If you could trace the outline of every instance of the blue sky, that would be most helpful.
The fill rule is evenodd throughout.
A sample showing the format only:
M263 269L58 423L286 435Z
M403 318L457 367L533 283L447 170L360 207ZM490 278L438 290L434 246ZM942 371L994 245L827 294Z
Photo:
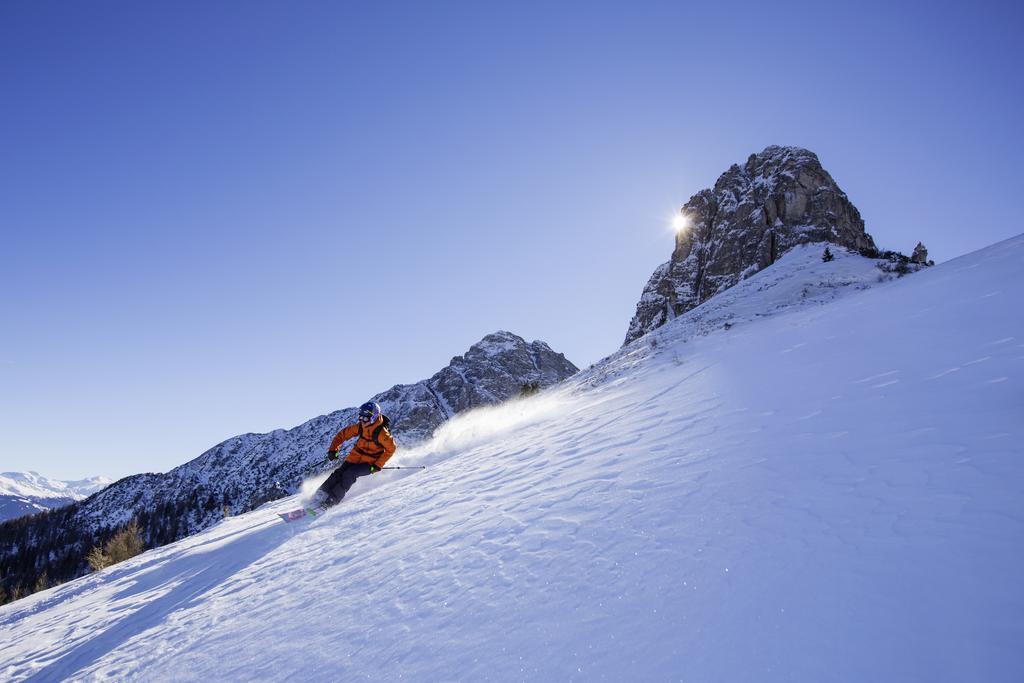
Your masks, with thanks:
M1022 10L1014 3L452 3L86 3L10 2L0 7L0 228L3 234L0 312L0 470L34 469L59 479L167 470L234 434L290 427L398 384L427 378L487 333L500 329L547 342L582 367L616 350L647 278L671 254L671 213L730 166L772 143L811 148L860 210L878 245L908 252L922 239L939 262L1020 233L1016 205L1022 195Z

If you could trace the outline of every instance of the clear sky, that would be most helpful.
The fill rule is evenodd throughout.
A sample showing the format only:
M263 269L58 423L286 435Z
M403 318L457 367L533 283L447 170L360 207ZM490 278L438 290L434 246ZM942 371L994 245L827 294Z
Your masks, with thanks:
M57 479L168 470L234 434L287 428L388 388L428 377L487 333L503 329L546 342L582 367L618 349L646 279L672 253L671 215L733 164L773 143L811 148L858 208L879 246L908 252L922 239L939 262L1020 233L1024 9L1015 2L674 2L656 3L26 2L0 4L0 470L34 469Z

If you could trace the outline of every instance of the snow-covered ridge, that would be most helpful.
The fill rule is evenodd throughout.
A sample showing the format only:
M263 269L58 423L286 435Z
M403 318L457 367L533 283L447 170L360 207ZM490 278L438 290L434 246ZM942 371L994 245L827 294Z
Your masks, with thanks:
M976 681L1016 683L1024 677L1024 586L1019 580L1020 540L1024 535L1024 317L1011 313L1024 295L1024 235L914 275L859 290L858 260L840 258L813 277L783 261L749 280L759 308L742 299L690 312L538 397L456 417L431 440L395 456L398 464L425 464L426 470L377 475L357 483L343 505L318 518L286 526L275 515L302 502L295 497L222 522L205 532L0 609L0 678L7 680L417 680ZM783 288L833 281L847 282L825 306L826 286L818 303L780 306Z
M890 281L895 277L878 267L883 261L863 257L856 252L825 243L812 243L795 246L772 265L680 316L677 323L654 332L652 338L664 341L703 334L718 329L727 329L762 318L829 303L837 299ZM833 255L833 260L825 262L821 256L827 247Z
M0 521L12 519L63 506L85 498L113 482L109 479L104 477L94 477L82 480L70 481L62 481L47 478L36 472L0 472Z
M30 498L69 498L75 500L83 499L110 484L114 480L104 477L93 477L82 480L66 481L51 479L33 471L27 472L6 472L0 473L0 496L18 496Z
M580 374L577 381L593 383L608 375L609 367L618 368L629 359L633 362L669 348L678 349L676 345L718 331L729 331L733 335L743 335L747 324L757 321L810 308L818 308L844 297L888 283L897 277L886 269L887 261L863 257L856 252L827 243L810 243L795 246L772 265L751 275L743 281L667 322L661 327L626 345L616 353ZM826 247L834 258L827 262L822 259Z

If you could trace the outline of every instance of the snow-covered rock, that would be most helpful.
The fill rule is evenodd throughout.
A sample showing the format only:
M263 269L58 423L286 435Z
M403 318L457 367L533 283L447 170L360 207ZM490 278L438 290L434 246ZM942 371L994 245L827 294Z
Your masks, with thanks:
M678 232L670 261L658 267L645 287L625 339L627 344L773 263L787 251L798 244L826 242L869 254L875 251L874 241L866 232L860 214L812 152L802 148L771 146L759 154L751 155L743 166L734 165L718 179L713 189L705 189L693 196L680 210L687 227Z
M316 519L285 525L275 514L301 504L299 495L225 521L202 533L0 609L0 678L7 680L262 680L974 681L1017 683L1024 678L1024 584L1019 579L1024 503L1024 316L1012 312L1024 295L1023 235L903 279L875 278L872 262L836 250L835 262L821 263L815 248L794 251L736 287L535 398L467 412L445 423L431 440L397 454L396 463L428 469L359 480L343 505Z

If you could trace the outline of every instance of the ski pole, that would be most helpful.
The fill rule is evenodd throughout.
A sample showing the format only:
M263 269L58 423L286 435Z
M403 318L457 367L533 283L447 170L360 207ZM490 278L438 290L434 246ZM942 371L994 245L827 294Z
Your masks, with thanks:
M380 470L417 469L426 469L426 466L391 466L387 467L377 468ZM324 463L335 462L328 458L327 458L322 461L322 465ZM342 460L342 464L346 461Z

